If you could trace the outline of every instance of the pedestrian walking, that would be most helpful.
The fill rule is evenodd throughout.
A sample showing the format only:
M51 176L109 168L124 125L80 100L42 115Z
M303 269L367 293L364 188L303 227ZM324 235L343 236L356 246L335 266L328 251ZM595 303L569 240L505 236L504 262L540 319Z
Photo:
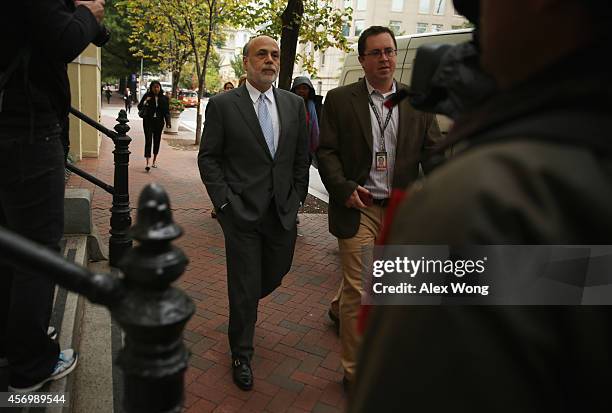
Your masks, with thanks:
M224 92L227 91L234 89L234 86L232 82L229 81L224 84L223 89Z
M319 127L319 119L321 112L323 97L316 94L315 90L309 78L304 76L299 76L294 79L292 86L290 90L299 96L304 100L306 111L306 119L309 136L309 152L311 163L313 166L317 167L316 156L316 151L319 145L319 136L320 132Z
M126 88L123 98L126 112L129 113L131 112L132 103L132 99L131 92L129 88Z
M139 113L143 119L143 124L145 136L145 141L144 156L146 160L145 170L149 173L150 169L149 164L151 156L151 149L153 149L153 155L152 168L158 168L156 163L160 147L161 135L163 130L164 124L169 128L171 127L171 122L169 110L169 99L166 97L159 81L152 81L147 92L145 94L138 105Z
M60 126L66 123L70 106L70 92L66 65L77 57L90 43L102 44L108 33L100 23L104 14L104 0L78 1L60 1L6 2L0 15L0 144L0 225L59 253L64 223L64 146L61 138L68 133ZM48 334L55 285L45 274L20 270L0 263L0 365L9 369L9 391L30 392L40 389L45 383L67 376L76 366L79 355L72 349L62 349Z
M201 178L216 209L225 239L229 304L229 323L228 332L232 358L232 376L236 385L243 390L250 390L254 384L251 363L254 351L253 342L259 300L267 296L275 290L291 267L297 234L296 225L297 211L307 194L309 174L305 114L303 100L290 92L272 87L280 68L280 50L275 40L266 36L259 36L249 41L243 49L243 62L248 76L245 85L210 98L206 111L206 117L198 159Z
M612 311L600 289L608 288L607 282L594 281L590 269L601 256L589 252L589 245L612 245L612 136L609 126L612 91L609 85L609 68L601 58L611 53L609 28L612 22L612 5L609 1L587 0L553 0L542 3L530 0L498 1L455 1L455 10L463 11L466 3L476 7L481 68L494 78L499 90L458 119L449 135L449 143L457 142L454 158L434 171L398 208L390 227L388 244L463 246L478 245L568 245L568 255L556 258L567 271L547 293L546 300L562 292L600 298L606 306L394 306L377 306L369 317L363 352L349 409L351 413L379 411L403 413L408 405L411 410L433 412L525 412L548 411L586 412L609 411L609 389L612 382ZM520 270L527 263L519 262L508 273L526 290L532 288ZM491 284L494 296L501 281L487 271L482 282ZM584 246L587 258L572 255Z
M105 92L105 95L107 100L107 104L110 104L110 100L112 95L112 93L110 89L110 86L107 85Z
M322 115L319 147L317 153L321 178L330 196L328 213L330 231L338 240L343 275L339 289L330 306L329 314L334 322L339 321L345 387L349 387L354 380L360 339L356 327L363 289L361 278L363 249L374 245L380 230L382 222L393 188L404 188L418 177L420 165L426 173L430 170L428 162L418 162L432 151L441 136L435 116L417 111L405 100L395 108L389 109L383 105L396 91L408 87L394 80L397 56L397 45L393 32L386 27L372 26L362 32L358 41L359 60L365 73L364 79L352 84L331 90L327 95Z

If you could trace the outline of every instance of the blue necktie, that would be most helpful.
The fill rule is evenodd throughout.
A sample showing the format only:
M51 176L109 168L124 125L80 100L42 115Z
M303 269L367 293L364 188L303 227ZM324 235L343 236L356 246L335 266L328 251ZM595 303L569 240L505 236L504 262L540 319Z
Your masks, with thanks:
M273 158L275 154L274 139L274 134L272 121L270 113L268 109L266 101L268 99L262 92L258 100L258 117L261 128L263 134L267 144Z

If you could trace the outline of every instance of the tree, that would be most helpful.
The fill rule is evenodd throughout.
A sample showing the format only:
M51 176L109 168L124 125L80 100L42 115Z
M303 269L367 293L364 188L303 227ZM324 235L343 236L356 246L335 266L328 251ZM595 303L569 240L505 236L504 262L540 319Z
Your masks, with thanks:
M261 27L260 34L266 34L274 38L281 38L281 65L279 77L279 88L289 89L294 63L298 60L312 76L316 76L314 53L297 53L297 43L310 44L313 51L324 50L328 48L337 48L344 51L349 51L349 44L342 32L343 26L351 21L352 10L348 8L344 10L335 8L332 0L261 0L250 3L248 7L243 6L240 14L247 17L235 23L252 29Z
M236 55L231 59L230 63L236 78L240 78L245 72L241 55Z
M132 28L131 40L135 45L142 36L147 40L147 46L156 51L160 62L171 61L173 70L183 66L187 60L180 61L181 56L177 54L167 55L168 51L163 49L164 41L168 44L172 41L181 50L191 49L198 79L198 102L200 102L206 87L206 75L213 44L220 39L215 29L222 26L231 16L232 21L240 21L242 17L239 12L244 8L237 9L237 5L244 5L248 11L249 0L122 0L118 3L125 7L126 13L129 17ZM202 117L200 104L197 106L197 122L195 142L199 143ZM139 53L143 53L143 49L136 47Z
M176 98L178 84L183 66L193 53L189 40L182 29L181 25L177 23L176 16L172 13L174 9L174 2L162 0L119 0L116 5L131 26L129 40L132 45L130 49L135 56L142 57L147 57L159 64L160 69L171 71L173 81L172 96Z
M140 68L140 59L135 58L130 51L129 36L131 28L128 22L119 13L114 2L107 2L105 6L105 14L104 23L111 33L111 37L108 43L102 47L102 79L106 81L111 81L120 80L121 85L125 86L125 80L129 74L139 72ZM144 59L144 70L149 71L156 69L157 65L149 59Z

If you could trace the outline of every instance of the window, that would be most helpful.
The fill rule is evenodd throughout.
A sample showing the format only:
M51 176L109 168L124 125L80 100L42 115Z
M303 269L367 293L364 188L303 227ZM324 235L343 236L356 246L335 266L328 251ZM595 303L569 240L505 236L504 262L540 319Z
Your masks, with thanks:
M423 33L427 32L428 24L426 23L417 23L416 32L417 33Z
M357 10L366 10L367 6L367 0L357 0Z
M365 28L365 20L355 20L355 25L354 23L355 30L354 34L355 36L359 36L363 31Z
M444 15L445 13L445 5L446 1L444 0L434 0L434 8L433 13L436 15Z
M439 32L443 30L443 25L441 24L432 24L432 32Z
M419 0L419 13L422 14L429 14L430 12L430 0Z
M344 23L343 27L342 28L342 35L346 37L348 37L350 34L350 25L348 23Z
M352 0L344 0L344 9L350 8L354 7L352 5Z
M404 1L402 0L392 0L391 5L391 11L398 12L402 12L404 7Z
M390 21L389 24L389 29L391 29L393 31L395 35L399 35L401 31L401 21Z
M320 54L320 65L321 67L325 66L325 58L326 56L325 51L321 51Z

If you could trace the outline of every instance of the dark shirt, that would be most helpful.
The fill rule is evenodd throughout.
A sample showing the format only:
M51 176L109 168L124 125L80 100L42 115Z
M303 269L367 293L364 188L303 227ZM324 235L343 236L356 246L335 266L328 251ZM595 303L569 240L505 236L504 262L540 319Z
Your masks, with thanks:
M70 88L66 68L67 64L75 59L99 33L100 25L87 7L75 7L73 0L26 0L18 2L14 1L4 2L0 16L0 71L5 70L24 47L31 46L31 57L27 74L30 84L35 91L31 97L32 101L28 104L26 97L26 89L24 85L24 67L18 68L6 87L2 110L0 114L0 125L27 125L28 114L33 107L36 114L38 123L51 114L62 120L68 115L70 104Z

